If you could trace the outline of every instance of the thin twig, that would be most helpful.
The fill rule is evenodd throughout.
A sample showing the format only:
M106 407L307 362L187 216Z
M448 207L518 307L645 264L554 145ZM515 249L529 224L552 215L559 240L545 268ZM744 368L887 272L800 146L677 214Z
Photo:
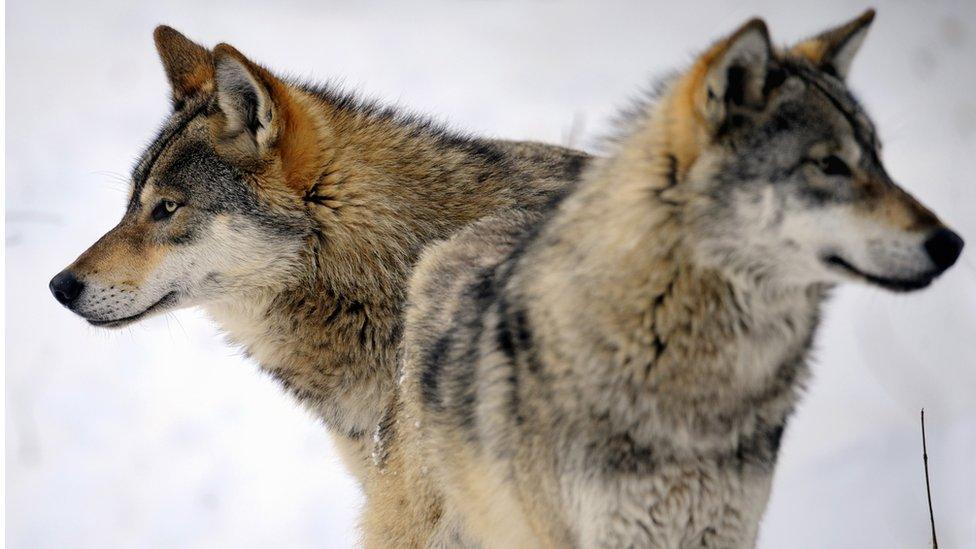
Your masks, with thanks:
M926 487L931 528L932 532L932 545L933 549L938 549L938 544L936 535L936 531L930 485L928 466L928 461L926 441L924 415L924 407L921 411L921 423L923 450L923 460L925 475Z

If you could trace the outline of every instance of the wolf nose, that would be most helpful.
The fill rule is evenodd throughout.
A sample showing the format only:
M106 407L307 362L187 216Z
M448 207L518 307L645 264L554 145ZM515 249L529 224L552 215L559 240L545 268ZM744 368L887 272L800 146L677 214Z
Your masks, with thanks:
M84 289L84 284L80 281L69 271L65 270L57 274L49 283L49 288L52 293L58 302L65 306L70 306L78 297Z
M958 234L947 228L940 228L924 242L924 247L933 262L940 271L944 271L953 265L959 256L964 246L964 241Z

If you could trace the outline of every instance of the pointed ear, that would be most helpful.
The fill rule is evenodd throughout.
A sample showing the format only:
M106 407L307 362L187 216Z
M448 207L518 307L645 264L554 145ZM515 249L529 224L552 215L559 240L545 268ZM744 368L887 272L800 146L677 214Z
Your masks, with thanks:
M844 24L801 42L791 48L791 53L807 59L815 66L842 79L846 78L855 55L859 49L875 16L874 9L868 9L858 17Z
M214 63L217 103L223 115L221 133L224 140L234 140L248 152L255 156L259 156L268 150L273 140L276 114L276 108L273 94L276 80L268 71L252 62L230 45L220 43L214 50Z
M767 28L762 19L751 19L728 37L713 46L697 61L704 73L697 92L698 110L713 128L718 128L723 124L731 108L740 107L759 108L765 103L764 85L773 53Z
M171 87L173 106L178 110L188 98L194 95L210 93L213 89L213 57L210 51L189 39L171 27L160 25L154 30L154 41Z

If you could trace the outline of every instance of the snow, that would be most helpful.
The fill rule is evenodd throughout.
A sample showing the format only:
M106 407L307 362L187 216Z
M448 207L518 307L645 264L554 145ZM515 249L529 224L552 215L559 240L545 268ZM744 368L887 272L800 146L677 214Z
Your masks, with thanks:
M690 54L755 13L766 18L778 43L793 40L854 16L859 11L839 0L793 5L775 1L698 3L465 3L369 5L311 2L63 2L16 0L7 3L6 336L6 541L13 547L201 547L226 546L347 547L356 544L355 522L361 496L355 483L343 472L323 428L250 363L224 344L213 325L192 309L112 333L93 329L59 307L46 291L47 281L121 217L128 169L168 108L164 79L149 36L155 24L165 22L207 44L226 41L275 68L311 78L340 80L369 94L450 120L454 126L482 134L590 146L605 132L608 116L651 77L687 62ZM923 293L897 297L871 288L850 287L836 293L818 338L814 381L787 432L771 503L762 529L760 547L923 547L929 536L917 411L926 407L932 488L940 539L944 547L976 547L976 262L970 249L959 266ZM976 244L976 53L976 2L876 2L879 13L850 79L880 126L889 172Z

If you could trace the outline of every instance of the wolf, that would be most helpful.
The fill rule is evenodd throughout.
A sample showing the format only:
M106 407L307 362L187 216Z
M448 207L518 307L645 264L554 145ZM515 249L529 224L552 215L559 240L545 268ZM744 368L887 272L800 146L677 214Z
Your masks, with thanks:
M544 204L574 180L589 158L584 153L539 143L481 139L452 132L426 119L366 102L334 88L280 78L225 43L208 50L165 25L154 30L155 43L171 88L173 109L131 173L131 192L121 221L49 282L51 292L60 303L95 326L115 328L183 307L199 306L226 332L229 341L240 348L328 426L348 467L359 479L370 464L371 436L392 396L408 276L422 248L497 210Z
M370 491L366 536L377 545L471 545L489 547L753 547L768 497L782 435L808 375L807 359L823 302L836 284L858 281L898 292L925 288L959 258L964 240L891 179L881 160L881 146L874 125L844 81L875 14L869 10L856 19L787 48L773 48L765 23L755 18L711 46L684 70L625 112L607 157L592 161L573 190L544 209L489 216L425 252L412 277L404 338L402 382L395 416L384 422L383 465Z

